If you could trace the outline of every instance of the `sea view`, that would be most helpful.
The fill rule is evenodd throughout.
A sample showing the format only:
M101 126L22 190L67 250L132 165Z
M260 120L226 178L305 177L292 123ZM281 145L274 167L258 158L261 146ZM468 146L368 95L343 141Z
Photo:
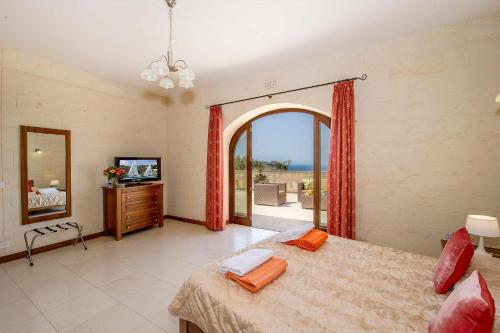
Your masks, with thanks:
M291 171L313 171L313 165L311 164L293 164L293 162L289 165L288 170Z
M293 162L289 165L288 170L289 171L313 171L314 169L312 164L294 164ZM322 165L321 168L322 171L327 171L328 167L328 165Z

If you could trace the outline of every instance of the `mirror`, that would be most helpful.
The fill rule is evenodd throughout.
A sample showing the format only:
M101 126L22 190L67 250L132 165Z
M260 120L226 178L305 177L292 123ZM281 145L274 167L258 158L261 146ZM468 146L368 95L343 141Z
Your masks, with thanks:
M21 182L22 224L28 224L71 216L71 168L70 131L66 130L21 126Z

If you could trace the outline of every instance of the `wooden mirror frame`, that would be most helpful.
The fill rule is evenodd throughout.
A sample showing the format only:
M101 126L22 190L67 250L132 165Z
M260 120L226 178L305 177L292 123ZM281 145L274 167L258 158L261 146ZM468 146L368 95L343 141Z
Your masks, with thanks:
M26 126L21 126L20 147L20 160L21 182L21 198L22 224L28 224L62 218L71 216L71 153L71 130L65 130ZM51 214L41 216L29 217L28 204L28 193L27 189L28 173L28 132L48 134L61 135L65 136L65 148L66 152L65 161L66 189L66 208L65 212Z

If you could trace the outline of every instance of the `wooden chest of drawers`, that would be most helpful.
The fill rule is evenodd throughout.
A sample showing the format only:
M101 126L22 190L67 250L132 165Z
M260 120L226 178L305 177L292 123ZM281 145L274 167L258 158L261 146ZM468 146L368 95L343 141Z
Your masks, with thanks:
M123 234L153 225L158 224L161 228L163 225L163 184L149 184L145 185L139 185L121 188L115 188L103 187L104 231L108 234L113 234L116 240L120 240Z

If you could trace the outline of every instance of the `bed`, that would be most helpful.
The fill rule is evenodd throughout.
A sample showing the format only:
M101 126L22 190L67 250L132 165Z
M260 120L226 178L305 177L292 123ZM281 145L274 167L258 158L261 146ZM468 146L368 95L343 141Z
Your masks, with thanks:
M32 212L33 211L45 210L46 209L65 208L66 204L66 191L60 191L56 193L40 194L36 192L28 192L28 211Z
M435 294L432 281L433 271L437 259L361 242L330 236L324 246L314 253L266 240L259 242L249 248L272 248L276 254L288 260L288 269L281 277L256 294L252 294L225 278L216 271L216 263L209 264L193 274L183 285L169 307L170 314L180 318L180 332L241 332L245 333L280 332L427 332L429 321L435 317L446 296ZM479 269L487 281L494 299L500 304L500 260L491 258L475 258L470 270ZM497 311L495 332L499 332L499 315Z

